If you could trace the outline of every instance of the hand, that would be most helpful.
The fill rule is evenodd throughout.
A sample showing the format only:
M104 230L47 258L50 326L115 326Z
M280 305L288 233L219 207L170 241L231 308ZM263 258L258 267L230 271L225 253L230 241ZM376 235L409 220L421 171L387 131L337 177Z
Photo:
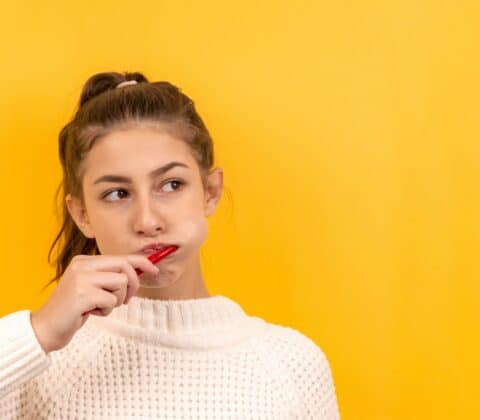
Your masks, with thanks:
M68 344L74 335L84 325L89 315L108 316L114 308L128 302L135 293L139 286L139 280L135 268L154 275L160 271L146 256L132 254L130 255L78 255L73 258L46 303L31 315L32 326L39 341L45 352L59 350Z

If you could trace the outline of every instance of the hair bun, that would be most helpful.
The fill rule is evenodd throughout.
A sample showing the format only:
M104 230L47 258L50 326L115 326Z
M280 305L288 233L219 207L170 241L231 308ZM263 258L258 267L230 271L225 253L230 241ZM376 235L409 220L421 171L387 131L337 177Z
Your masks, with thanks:
M148 82L147 78L142 73L136 72L126 72L122 73L116 72L103 72L92 75L85 83L80 96L79 107L94 97L109 90L115 89L117 85L123 82L134 80L139 83Z

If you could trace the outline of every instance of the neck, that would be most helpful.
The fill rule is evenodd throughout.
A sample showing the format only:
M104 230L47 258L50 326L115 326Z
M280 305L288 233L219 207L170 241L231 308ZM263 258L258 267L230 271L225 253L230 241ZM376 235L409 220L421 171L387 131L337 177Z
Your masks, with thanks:
M254 336L265 333L266 322L260 318L247 315L239 304L224 295L214 295L206 298L159 300L134 296L128 304L117 307L107 316L89 316L87 324L101 329L100 336L104 336L105 329L111 335L127 338L130 342L145 343L177 348L197 348L206 349L224 347L239 343Z
M183 272L179 273L178 267L169 268L164 274L160 271L159 277L165 276L165 278L158 282L160 287L152 288L142 287L140 286L135 294L135 296L153 299L164 300L196 299L199 298L209 297L210 295L205 283L202 272L199 259L197 254L196 258L192 258L190 262L186 266Z

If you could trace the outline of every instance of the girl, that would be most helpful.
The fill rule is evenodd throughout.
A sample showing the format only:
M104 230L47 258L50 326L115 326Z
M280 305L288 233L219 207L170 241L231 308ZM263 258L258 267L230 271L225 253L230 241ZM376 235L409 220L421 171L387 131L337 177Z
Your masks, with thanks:
M200 265L199 250L207 235L207 218L216 210L223 188L223 171L213 167L214 156L212 140L191 99L169 82L150 82L140 73L111 73L95 73L84 85L77 112L59 133L59 155L63 171L63 224L52 246L63 239L56 262L55 288L46 303L36 311L21 310L0 318L0 419L99 419L339 419L338 408L330 366L324 353L311 339L291 327L272 324L246 313L239 304L226 296L209 294ZM168 245L176 245L176 251L155 265L148 258L149 254Z

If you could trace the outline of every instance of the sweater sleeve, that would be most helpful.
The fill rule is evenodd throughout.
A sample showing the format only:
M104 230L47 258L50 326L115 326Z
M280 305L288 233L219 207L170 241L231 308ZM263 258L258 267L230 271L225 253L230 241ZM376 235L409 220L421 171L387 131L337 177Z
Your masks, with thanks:
M31 310L23 310L14 312L0 318L0 413L6 410L4 397L9 393L32 379L48 368L51 362L50 356L42 348L36 336L31 323Z
M303 398L304 404L304 412L302 416L303 419L313 419L336 420L340 418L337 399L335 389L331 367L325 354L316 344L307 337L310 342L308 345L306 357L303 371L298 371L297 382Z
M283 354L283 363L293 381L300 403L294 415L294 419L311 420L336 420L340 419L338 405L332 373L327 357L323 351L311 338L292 328L287 327L291 338L289 341L288 352Z

